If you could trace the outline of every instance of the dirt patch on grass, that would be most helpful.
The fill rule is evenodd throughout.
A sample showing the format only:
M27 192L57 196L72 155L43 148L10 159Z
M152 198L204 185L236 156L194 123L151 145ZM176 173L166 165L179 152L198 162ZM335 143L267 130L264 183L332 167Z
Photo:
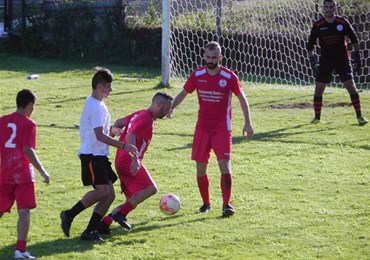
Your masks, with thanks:
M273 109L304 109L311 108L313 107L312 103L296 103L294 104L272 104L267 106L268 108ZM351 104L342 102L343 103L336 103L328 104L324 104L324 107L346 107L351 106Z

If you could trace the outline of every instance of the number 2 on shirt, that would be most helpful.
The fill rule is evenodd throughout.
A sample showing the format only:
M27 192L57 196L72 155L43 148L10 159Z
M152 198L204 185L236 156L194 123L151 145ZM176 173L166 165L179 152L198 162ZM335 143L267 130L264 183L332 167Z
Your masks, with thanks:
M17 126L13 123L8 123L7 127L11 128L12 129L12 133L9 139L5 144L5 147L8 148L15 148L17 144L13 143L13 140L15 139L16 135Z

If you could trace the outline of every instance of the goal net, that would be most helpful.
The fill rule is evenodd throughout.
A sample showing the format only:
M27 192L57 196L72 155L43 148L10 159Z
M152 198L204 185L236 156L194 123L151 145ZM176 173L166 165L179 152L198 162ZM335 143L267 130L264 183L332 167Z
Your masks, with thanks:
M321 17L323 0L179 0L168 0L169 4L170 29L168 34L169 38L169 74L172 81L182 81L197 67L202 65L202 54L204 43L213 40L217 40L223 48L222 53L224 57L222 64L234 70L241 80L251 82L303 85L310 85L314 84L313 74L307 57L306 44L313 22ZM370 1L356 0L338 0L339 14L347 18L352 24L360 41L360 49L364 64L361 70L354 76L358 88L366 89L370 88L370 52ZM342 86L338 76L334 75L331 86ZM352 51L352 45L348 42L349 51Z

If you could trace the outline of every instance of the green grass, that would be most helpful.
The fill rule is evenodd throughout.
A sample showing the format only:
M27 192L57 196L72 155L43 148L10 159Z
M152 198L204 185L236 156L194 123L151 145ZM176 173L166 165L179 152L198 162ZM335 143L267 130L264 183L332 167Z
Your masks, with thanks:
M155 134L144 161L159 188L158 194L146 201L130 214L128 220L134 227L129 233L113 223L113 236L106 239L107 243L100 245L80 241L79 236L86 226L93 208L88 209L79 215L73 223L70 238L64 237L60 229L59 211L70 207L91 188L82 186L80 179L80 164L76 155L79 145L78 125L80 115L85 99L90 93L91 68L97 64L77 64L52 60L33 59L3 54L0 58L0 115L14 111L16 92L23 88L31 88L38 96L37 107L32 117L38 124L37 139L37 154L52 177L51 184L46 187L37 174L37 208L31 211L31 226L29 234L28 250L40 259L317 259L370 259L370 253L370 159L370 126L358 127L352 107L334 105L349 102L349 97L344 89L327 88L324 98L325 105L321 125L309 125L313 112L310 107L299 109L294 107L298 104L311 104L313 87L293 87L278 85L255 85L243 82L250 102L255 133L253 140L247 143L241 136L242 116L235 97L233 102L234 111L233 166L234 182L232 203L236 210L236 215L228 220L220 218L222 200L219 185L219 171L213 154L209 168L213 210L205 215L196 213L201 203L196 184L194 164L190 159L192 137L197 111L196 94L190 95L176 111L174 118L157 120ZM113 120L148 106L159 80L159 72L142 68L133 68L118 66L110 66L116 77L111 95L106 101ZM14 206L11 214L4 214L0 221L0 259L11 259L15 244L17 214ZM178 214L170 217L162 214L158 207L160 196L169 192L177 194L181 198L182 206ZM364 115L370 117L370 92L364 90L361 94ZM124 202L117 182L116 185L117 198L112 207ZM164 90L174 95L181 89L179 84ZM25 76L34 72L41 76L38 80L28 81ZM127 80L126 77L148 79L144 80ZM114 161L114 148L110 157Z

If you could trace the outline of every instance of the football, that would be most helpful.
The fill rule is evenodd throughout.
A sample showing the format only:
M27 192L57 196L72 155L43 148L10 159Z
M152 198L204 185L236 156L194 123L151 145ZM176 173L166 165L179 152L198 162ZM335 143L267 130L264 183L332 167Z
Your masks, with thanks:
M160 203L159 205L160 209L164 214L169 215L173 215L177 213L179 211L180 207L180 201L179 197L173 194L167 194L161 197L163 198L160 199Z

